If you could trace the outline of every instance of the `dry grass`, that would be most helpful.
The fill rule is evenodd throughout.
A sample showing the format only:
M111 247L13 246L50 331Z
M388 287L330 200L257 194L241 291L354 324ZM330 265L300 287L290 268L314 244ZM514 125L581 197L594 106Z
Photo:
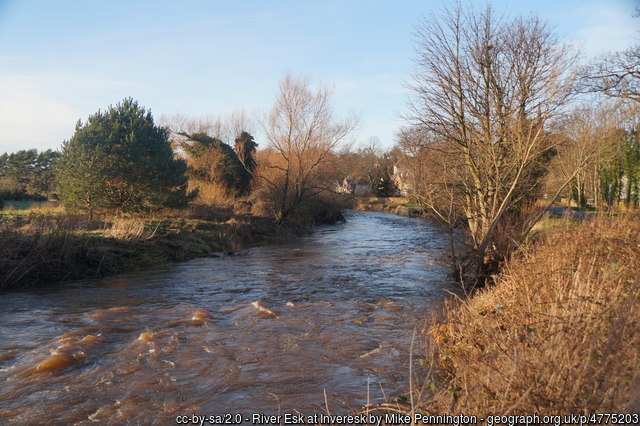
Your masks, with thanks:
M511 260L496 279L496 285L478 293L466 301L456 301L446 305L444 319L430 326L427 339L433 370L422 388L420 410L435 413L449 412L481 415L496 414L554 414L606 412L637 412L640 406L640 224L637 218L602 218L575 226L557 226L518 259Z
M307 228L297 223L278 224L271 218L263 218L251 215L252 203L246 200L235 200L231 203L216 205L192 205L189 209L154 212L153 216L107 217L92 220L86 215L77 215L54 211L41 212L25 211L0 215L0 291L11 288L19 288L68 280L114 274L173 261L180 261L221 252L229 253L251 245L263 245L288 239L307 232Z
M200 204L209 205L232 204L236 198L235 194L220 184L212 183L202 183L191 186L190 189L198 188L197 202Z
M106 237L127 240L140 240L153 238L158 228L159 224L154 228L147 227L147 220L141 219L126 219L116 219L105 229L104 234Z
M64 262L76 253L78 242L77 234L79 230L90 229L94 225L88 221L86 216L66 214L46 214L30 212L28 214L10 217L0 216L0 269L0 290L31 275L45 263L50 267Z

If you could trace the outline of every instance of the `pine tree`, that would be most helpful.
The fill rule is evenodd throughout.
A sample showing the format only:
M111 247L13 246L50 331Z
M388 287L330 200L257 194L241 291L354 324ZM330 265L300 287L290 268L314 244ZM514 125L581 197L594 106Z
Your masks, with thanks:
M71 208L91 212L98 210L110 210L122 213L185 205L190 197L186 192L185 161L174 158L166 129L155 125L151 112L140 106L130 97L115 106L111 106L105 111L100 111L89 117L86 123L78 122L75 133L71 139L63 144L62 154L58 164L58 176L59 192L66 205Z

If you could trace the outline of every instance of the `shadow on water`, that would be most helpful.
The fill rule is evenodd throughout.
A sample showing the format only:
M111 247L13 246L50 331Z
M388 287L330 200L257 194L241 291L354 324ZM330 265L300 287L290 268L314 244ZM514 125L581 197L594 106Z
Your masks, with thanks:
M171 421L181 414L268 413L296 409L306 413L323 410L325 390L333 414L350 411L372 400L394 397L407 392L409 351L414 327L420 328L427 312L437 307L455 287L448 278L448 268L437 261L446 253L447 238L428 222L380 213L349 212L346 223L319 228L311 235L282 245L254 248L238 256L200 259L116 277L69 283L55 289L4 293L0 298L0 391L0 422L12 419L28 422L126 422Z

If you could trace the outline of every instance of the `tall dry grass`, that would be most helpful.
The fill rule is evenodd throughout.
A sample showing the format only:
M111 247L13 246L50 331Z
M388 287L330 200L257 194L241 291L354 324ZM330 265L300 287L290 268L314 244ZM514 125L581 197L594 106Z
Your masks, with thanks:
M444 318L433 323L426 333L432 371L418 392L419 410L433 413L498 414L584 414L598 412L637 412L640 408L640 224L637 217L630 218L602 218L575 226L561 226L551 231L519 258L510 261L496 279L496 285L482 291L465 301L453 301L445 307Z
M26 215L10 217L0 215L0 271L0 290L33 275L38 275L42 269L49 273L68 261L77 251L80 242L77 237L78 231L94 228L96 225L90 222L86 216L69 214L47 214L30 212Z
M154 237L160 225L159 221L155 227L150 224L148 220L136 218L119 218L114 220L109 224L105 223L105 227L104 234L106 237L124 240L137 240L150 239Z

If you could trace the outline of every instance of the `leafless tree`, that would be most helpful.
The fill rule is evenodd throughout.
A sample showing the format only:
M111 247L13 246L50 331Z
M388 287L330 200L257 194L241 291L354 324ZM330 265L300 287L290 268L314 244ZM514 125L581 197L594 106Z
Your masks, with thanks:
M202 134L218 139L227 143L232 143L244 131L251 133L255 133L256 125L252 119L245 110L238 110L225 115L208 115L200 117L190 117L181 113L177 113L172 115L161 115L160 122L171 131L171 137L175 148L181 143L184 143L188 139L183 135Z
M457 249L460 244L456 239L456 231L463 219L464 207L462 203L463 199L464 186L460 184L458 177L459 173L452 171L455 161L449 154L445 144L441 143L434 139L432 135L422 127L406 127L401 129L397 136L398 140L398 147L402 153L401 162L408 171L408 189L409 195L421 208L425 209L428 216L436 223L440 225L449 235L451 258L451 265L456 276L463 281L463 269Z
M497 242L515 212L522 210L527 202L535 198L546 164L550 159L554 142L548 133L548 125L560 112L569 99L572 82L569 70L573 57L570 48L560 44L545 24L535 17L508 19L496 17L490 6L482 11L466 10L459 4L444 10L442 15L425 18L416 30L416 67L411 86L413 93L408 119L426 135L422 149L439 154L441 175L446 177L446 189L455 199L450 203L459 207L473 248L470 267L473 277L481 280L493 272L506 253Z
M620 112L625 109L618 105L607 103L593 104L589 103L576 106L558 125L563 134L556 149L557 153L550 165L547 180L547 188L554 192L566 184L567 180L571 180L571 189L575 194L580 205L587 197L591 196L598 207L602 204L600 198L600 180L601 165L609 159L621 153L622 131L620 127L626 114Z
M345 138L350 134L357 124L355 117L349 117L343 120L335 120L332 109L332 91L324 86L313 91L309 78L295 77L288 75L281 82L275 104L263 123L263 130L269 143L269 147L275 155L268 156L269 160L260 165L258 175L268 187L274 202L274 214L279 221L285 219L308 198L328 189L328 183L322 181L322 169L332 153Z
M623 51L611 53L603 56L590 65L583 68L580 72L580 83L578 87L579 91L603 94L608 97L623 99L636 102L640 102L640 43Z

